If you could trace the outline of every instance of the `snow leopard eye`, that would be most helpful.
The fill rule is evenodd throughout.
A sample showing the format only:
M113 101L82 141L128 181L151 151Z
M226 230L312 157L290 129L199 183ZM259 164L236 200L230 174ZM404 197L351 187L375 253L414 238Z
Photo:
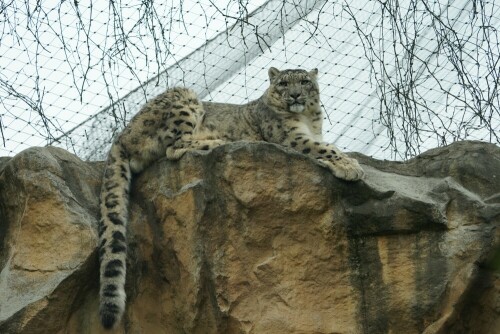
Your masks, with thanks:
M302 80L301 83L301 85L307 85L311 83L311 81L309 80Z
M281 87L286 87L288 86L288 82L286 81L281 81L277 84Z

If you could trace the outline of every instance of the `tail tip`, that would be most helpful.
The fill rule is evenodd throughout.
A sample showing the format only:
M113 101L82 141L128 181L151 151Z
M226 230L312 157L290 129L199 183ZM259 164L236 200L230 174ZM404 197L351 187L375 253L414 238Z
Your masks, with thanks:
M113 314L105 313L101 313L101 323L103 327L107 330L112 329L114 326L117 320L115 315Z
M107 330L114 328L121 318L123 313L122 309L120 309L117 305L110 303L106 303L101 306L100 311L100 318L102 326Z
M107 330L114 328L120 321L123 315L125 308L125 296L116 295L112 297L105 295L111 291L108 291L110 286L115 287L112 285L109 286L105 286L104 290L104 297L102 294L101 297L99 311L99 315L102 326Z

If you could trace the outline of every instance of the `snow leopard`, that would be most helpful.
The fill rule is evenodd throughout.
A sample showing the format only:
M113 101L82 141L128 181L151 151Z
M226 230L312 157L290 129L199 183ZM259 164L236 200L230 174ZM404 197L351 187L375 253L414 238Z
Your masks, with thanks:
M100 301L100 319L104 328L110 329L120 322L126 306L125 279L126 275L128 202L131 178L162 157L173 160L180 159L186 152L195 150L207 151L228 142L241 141L264 141L285 146L315 159L330 170L336 177L349 181L360 180L364 175L363 170L355 159L349 157L332 144L324 142L322 138L322 125L323 117L317 78L318 70L289 69L280 71L272 66L268 71L269 86L262 96L256 100L241 105L200 101L196 93L191 89L178 87L169 89L145 104L113 142L108 157L103 179L100 201L101 218L99 223Z

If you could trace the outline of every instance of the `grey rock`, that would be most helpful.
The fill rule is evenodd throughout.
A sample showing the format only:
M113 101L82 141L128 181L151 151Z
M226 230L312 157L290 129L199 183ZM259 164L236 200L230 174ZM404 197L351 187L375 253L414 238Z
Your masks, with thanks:
M474 142L461 142L432 150L406 162L379 161L355 153L368 174L363 181L351 183L337 179L308 157L272 144L262 143L231 143L207 153L192 153L175 162L162 159L134 179L131 192L127 289L129 301L125 316L116 333L468 333L494 333L500 326L500 151L496 145ZM98 196L104 164L84 162L60 148L31 148L10 159L0 159L0 333L102 333L98 318L98 289L97 242Z

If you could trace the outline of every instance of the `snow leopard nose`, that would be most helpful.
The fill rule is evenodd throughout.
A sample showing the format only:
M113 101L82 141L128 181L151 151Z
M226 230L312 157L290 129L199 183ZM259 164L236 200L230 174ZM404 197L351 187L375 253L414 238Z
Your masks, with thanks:
M291 93L290 96L291 97L296 100L300 97L301 94L299 93Z

